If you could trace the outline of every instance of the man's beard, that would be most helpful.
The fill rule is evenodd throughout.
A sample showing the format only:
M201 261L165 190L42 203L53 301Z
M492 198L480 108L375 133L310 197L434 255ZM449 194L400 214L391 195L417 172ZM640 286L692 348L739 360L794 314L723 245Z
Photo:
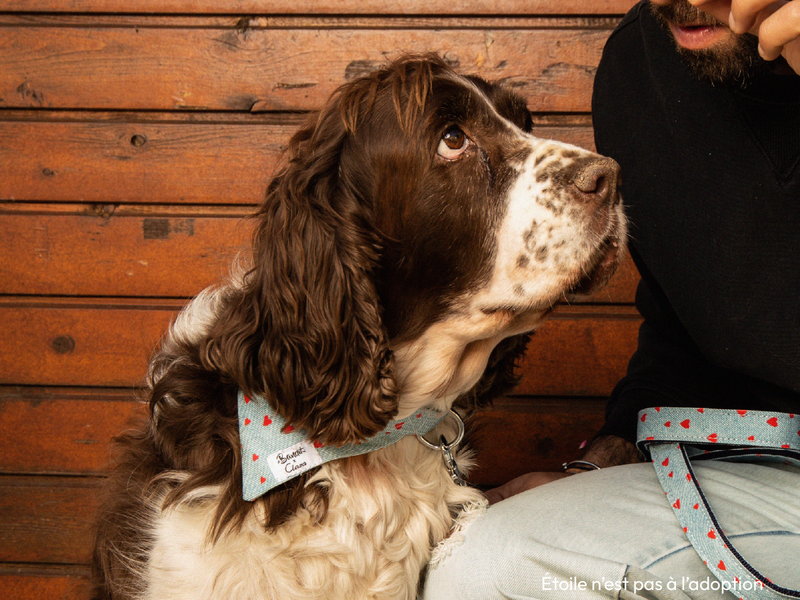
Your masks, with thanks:
M668 23L680 25L692 25L725 26L721 21L689 4L687 0L678 0L672 4L664 5L650 4L652 10L662 26L670 33L677 50L689 68L698 79L715 84L729 85L734 84L744 87L754 76L768 69L768 63L761 58L758 52L758 41L755 35L748 34L733 34L708 48L697 50L689 50L679 45L674 39Z

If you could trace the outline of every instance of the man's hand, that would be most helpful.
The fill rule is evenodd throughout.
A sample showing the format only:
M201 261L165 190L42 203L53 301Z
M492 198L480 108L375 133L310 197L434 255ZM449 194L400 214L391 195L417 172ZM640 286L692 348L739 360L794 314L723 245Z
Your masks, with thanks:
M774 60L782 55L796 73L800 75L800 0L688 0L691 4L710 14L726 24L736 33L749 32L758 36L760 54L766 60Z
M635 445L624 439L616 436L608 435L595 438L581 459L593 463L602 468L639 462L641 461L641 457ZM576 472L533 472L522 475L496 488L487 491L485 495L491 504L495 503L527 490L567 477Z
M634 444L623 438L612 435L606 435L595 438L587 449L582 459L586 461L591 462L602 468L621 465L641 462L642 458L637 448Z

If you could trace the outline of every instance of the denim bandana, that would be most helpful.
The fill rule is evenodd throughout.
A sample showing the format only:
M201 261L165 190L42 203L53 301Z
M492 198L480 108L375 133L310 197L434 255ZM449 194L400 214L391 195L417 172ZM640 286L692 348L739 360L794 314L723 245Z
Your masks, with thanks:
M637 444L643 453L651 456L659 480L676 517L689 541L710 570L721 583L721 589L752 600L774 600L800 597L800 592L777 585L758 572L734 547L724 532L705 496L692 468L692 461L710 460L779 462L800 467L800 415L748 410L732 410L693 408L655 407L639 411Z
M422 409L403 419L390 421L382 432L358 443L341 446L326 446L289 424L263 399L257 396L249 397L240 390L238 394L238 407L239 429L242 454L243 498L248 501L254 500L275 487L305 472L326 462L367 453L384 448L409 435L424 435L436 427L448 413L427 408Z

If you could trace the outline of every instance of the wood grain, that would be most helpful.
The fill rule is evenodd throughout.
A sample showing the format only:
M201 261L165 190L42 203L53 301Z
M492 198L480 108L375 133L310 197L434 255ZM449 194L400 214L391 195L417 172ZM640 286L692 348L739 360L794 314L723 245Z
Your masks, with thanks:
M15 260L0 264L0 294L72 295L86 296L190 297L225 278L238 253L249 247L251 228L244 216L250 210L225 210L221 207L206 210L160 206L149 210L139 210L135 207L110 205L0 205L5 235L0 243Z
M0 107L64 109L186 110L273 111L318 109L339 85L403 53L437 51L461 71L506 82L527 98L532 111L589 112L593 77L604 44L611 30L581 29L440 29L265 29L64 27L6 27L0 37Z
M131 202L152 203L257 204L263 199L269 177L294 127L261 125L124 122L76 122L0 121L0 198L21 201L63 201L108 203Z
M87 567L72 565L36 565L15 563L17 564L0 564L0 590L3 590L4 597L15 600L75 600L88 598L87 581L89 571Z
M30 477L0 476L0 538L3 542L0 546L0 561L31 563L87 564L90 554L92 534L91 528L98 501L98 491L102 481L97 478L55 477Z
M0 298L0 327L4 332L5 339L0 354L0 383L31 385L59 385L132 386L141 383L145 375L149 356L182 303L173 303L170 310L160 306L150 306L133 303L104 302L93 305L84 303L53 304L49 301L36 302L36 298L26 299L20 304L6 298Z
M541 14L624 14L633 4L635 0L462 0L457 3L446 0L363 0L356 2L349 0L177 0L137 0L134 4L123 0L3 0L0 4L0 10L9 11L41 12L160 13L265 14L269 13L368 14Z
M551 320L545 323L534 333L521 366L522 380L514 393L550 396L595 396L606 397L625 373L628 361L636 348L641 318L634 307L616 307L611 310L601 306L573 307L560 307Z
M111 440L130 427L135 420L147 418L146 406L138 400L136 391L129 389L7 387L0 387L0 473L35 474L98 474L106 472L112 462Z

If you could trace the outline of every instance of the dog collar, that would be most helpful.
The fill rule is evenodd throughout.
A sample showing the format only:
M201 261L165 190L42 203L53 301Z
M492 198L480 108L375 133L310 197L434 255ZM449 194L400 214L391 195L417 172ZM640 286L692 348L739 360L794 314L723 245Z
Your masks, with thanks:
M305 472L326 462L367 453L384 448L409 435L422 436L435 428L449 413L427 408L422 409L402 420L391 420L383 431L370 438L357 443L340 446L326 446L289 424L263 399L257 396L247 396L240 390L238 394L238 409L239 429L242 454L243 499L252 501L277 486Z

